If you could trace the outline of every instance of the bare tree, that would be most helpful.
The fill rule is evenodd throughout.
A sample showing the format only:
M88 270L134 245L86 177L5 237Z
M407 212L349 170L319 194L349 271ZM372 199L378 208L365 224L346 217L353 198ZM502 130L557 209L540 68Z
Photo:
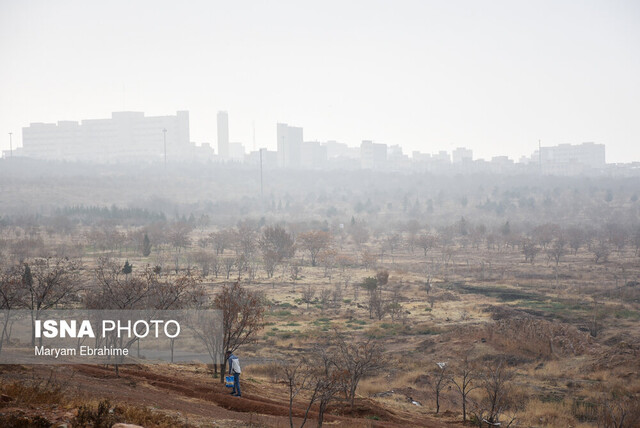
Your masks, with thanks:
M197 308L204 307L208 300L206 292L201 284L200 278L196 277L193 273L188 272L170 280L166 277L162 278L157 275L146 275L150 290L145 307L149 309L166 310ZM175 338L170 339L171 362L173 363L174 359L174 352Z
M389 310L389 306L383 296L381 288L377 288L369 294L369 300L370 312L372 310L378 320L382 320Z
M312 302L315 295L315 289L310 286L312 285L308 284L306 288L303 289L302 294L302 301L307 304L307 309L309 309L309 306L311 302Z
M279 365L279 372L286 382L288 388L289 400L289 419L290 427L294 428L293 415L293 406L295 398L303 391L308 388L313 379L313 372L310 368L309 364L303 357L297 361L293 362L287 362ZM303 420L299 427L302 428L306 423L311 408L315 401L317 391L314 390L305 411Z
M262 235L259 240L259 246L263 254L267 252L274 252L278 257L278 261L281 261L285 258L293 257L295 250L294 240L291 234L286 231L285 229L280 226L269 226L264 229Z
M216 279L220 273L222 266L222 264L220 258L216 256L212 256L210 260L210 266L215 276Z
M502 422L501 418L506 411L512 406L511 397L511 383L514 376L513 372L507 368L503 360L499 359L495 363L487 365L483 373L479 374L480 386L484 392L484 396L481 401L477 403L473 411L474 415L480 426L486 424L489 426L497 426L508 427L512 425L515 420L515 416L511 416L509 420Z
M211 263L213 258L211 254L205 250L199 250L194 255L194 260L196 264L200 267L203 278L209 275L211 268Z
M467 405L469 393L479 387L475 383L477 376L477 372L473 369L468 357L468 353L466 353L463 362L455 368L455 373L451 377L451 381L458 391L461 397L463 418L463 423L466 424L467 418Z
M602 396L599 401L598 426L605 428L628 428L640 426L640 402L637 396L626 391L612 390Z
M629 232L627 230L623 225L615 223L610 223L606 225L608 237L608 241L614 246L619 253L621 253L626 245L629 236Z
M32 325L33 326L41 311L66 304L77 297L80 285L79 276L80 266L79 262L66 259L39 258L33 261L31 267L25 264L25 271L30 270L30 276L23 275L23 286L25 290L24 301L24 306L31 311ZM32 345L35 345L35 338L32 334Z
M436 403L436 414L438 414L440 409L440 396L443 389L449 384L450 380L448 365L446 362L436 362L436 367L430 372L432 373L430 381L430 385L435 395Z
M395 257L395 252L402 243L402 236L398 232L386 237L384 244L384 246L388 249L392 259L392 263L395 263L394 255Z
M2 322L2 332L0 335L0 353L1 353L4 341L9 342L11 329L9 327L11 315L11 311L24 305L24 297L23 278L24 274L21 275L19 266L13 266L0 273L0 310L4 316ZM24 269L28 269L27 264Z
M339 308L342 302L343 294L343 292L342 288L340 284L336 284L332 292L331 298L333 306Z
M600 331L599 316L599 306L602 304L598 300L596 296L593 296L593 315L589 324L588 328L591 336L593 337L597 337Z
M300 265L294 262L290 266L290 278L294 283L301 278L302 268Z
M279 262L279 258L276 252L266 251L268 252L263 253L263 259L265 271L268 278L272 278Z
M428 296L433 287L432 284L431 279L431 275L428 275L426 280L423 284L423 288L427 295Z
M343 391L348 380L347 371L339 367L340 357L336 347L327 342L315 345L308 354L297 361L281 365L279 369L287 384L289 391L289 417L290 427L294 427L293 420L293 404L295 397L299 396L305 390L308 401L300 428L305 425L312 407L316 404L318 405L317 427L322 427L327 407L340 391Z
M392 321L395 321L399 319L404 310L402 303L401 304L402 298L400 291L400 286L396 285L393 289L392 296L387 306L387 310L391 317Z
M234 239L233 232L227 229L212 233L209 235L209 239L213 242L213 245L217 255L223 255L225 250L229 248L232 244Z
M367 376L374 374L385 366L386 362L383 353L383 347L370 336L363 340L356 340L350 339L348 342L342 335L336 335L336 341L339 351L339 365L347 371L347 380L345 384L345 392L353 410L357 387L361 379Z
M90 289L85 296L85 304L88 309L140 309L146 307L147 299L151 292L151 276L156 274L148 269L141 275L134 275L128 276L123 273L119 264L111 259L105 258L100 258L95 272L96 282L96 286Z
M206 292L202 287L200 278L192 273L186 273L170 279L149 273L145 275L150 289L145 303L145 307L160 310L170 310L202 307L203 303L207 301Z
M257 234L254 226L248 221L242 221L244 222L239 222L236 234L236 241L241 253L242 253L247 260L251 258L256 249L257 239Z
M190 246L190 240L189 235L192 231L192 227L187 222L179 221L172 224L169 228L167 235L170 243L178 254L182 248L183 249Z
M532 265L536 256L540 251L540 249L537 244L530 239L523 240L521 245L523 253L525 257L525 262L530 261Z
M320 252L330 247L332 240L331 235L327 232L317 230L300 234L297 239L300 243L300 247L308 251L310 255L312 266L316 266L317 257Z
M378 286L382 286L387 285L389 277L389 272L386 270L381 270L377 272L376 277L377 284Z
M553 241L553 245L548 249L547 253L550 258L555 262L555 276L556 286L558 286L558 275L559 263L561 259L566 253L566 240L562 234L561 234Z
M369 232L367 228L363 224L359 223L355 223L350 226L349 232L353 241L359 249L369 240Z
M276 266L286 258L293 257L295 251L294 238L285 229L279 226L270 226L265 228L258 242L259 248L262 253L265 267L268 277L273 277Z
M324 268L324 277L328 277L330 281L332 278L332 272L338 260L338 256L337 251L331 248L326 248L318 254L318 260Z
M553 239L559 232L559 226L555 224L546 223L535 227L532 233L533 237L537 242L540 245L545 249L546 249Z
M601 261L607 263L611 251L607 243L603 240L599 240L599 242L594 246L593 246L591 250L594 256L595 262L596 264Z
M223 315L223 352L233 352L243 345L251 341L257 332L262 328L263 324L264 305L262 296L258 293L250 291L246 289L236 282L232 285L224 285L221 291L214 297L214 307L222 311ZM221 375L220 380L224 382L224 374L226 365L226 361L223 360L221 367Z
M242 275L248 268L248 260L245 256L244 253L242 253L235 257L234 265L236 268L238 273L237 280L239 283L241 280Z
M331 297L331 291L330 289L325 287L320 290L319 301L321 306L323 312L329 302Z
M584 246L587 240L586 236L584 232L581 228L575 227L570 227L567 231L567 235L568 243L570 247L573 251L574 255L576 255L579 249Z
M317 427L321 428L323 424L324 415L329 404L335 397L338 392L343 391L348 380L347 371L340 367L338 362L339 358L335 350L327 346L317 345L314 349L312 356L311 364L316 368L313 386L314 395L318 404L318 416Z
M226 274L226 279L229 279L230 277L231 272L234 268L236 264L236 259L232 257L229 256L224 258L222 262L224 270Z

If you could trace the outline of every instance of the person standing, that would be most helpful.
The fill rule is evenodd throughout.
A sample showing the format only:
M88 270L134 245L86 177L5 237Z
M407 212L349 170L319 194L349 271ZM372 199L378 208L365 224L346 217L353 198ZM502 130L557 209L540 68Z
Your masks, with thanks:
M232 374L234 378L234 382L233 389L230 395L241 397L241 392L240 388L239 377L241 373L241 369L238 357L234 355L229 351L227 351L227 356L229 368L229 374Z

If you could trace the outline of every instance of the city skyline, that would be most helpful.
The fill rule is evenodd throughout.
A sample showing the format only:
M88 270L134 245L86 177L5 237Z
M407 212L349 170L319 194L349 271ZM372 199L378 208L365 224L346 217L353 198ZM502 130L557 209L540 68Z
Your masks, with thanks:
M494 158L507 158L520 163L527 163L537 154L541 141L534 150L515 158L501 152L488 158L473 156L474 147L459 146L449 150L435 147L432 151L423 152L419 150L403 152L405 148L400 144L390 144L373 140L360 140L359 144L354 145L332 139L321 141L317 139L303 139L303 126L292 126L285 123L276 123L274 144L251 148L247 151L243 142L231 142L228 111L218 111L216 115L216 132L215 141L191 141L190 136L189 110L177 112L186 116L186 134L180 137L181 144L191 144L201 148L213 148L218 160L244 162L243 156L249 155L257 150L268 150L275 148L274 152L278 153L278 167L291 167L291 158L295 158L293 164L299 165L303 164L300 151L302 145L317 144L339 144L352 149L358 149L364 146L392 148L396 147L400 154L412 158L425 155L442 156L446 154L453 165L466 159L475 161L490 160ZM19 156L47 158L47 153L36 153L34 141L38 144L37 150L47 149L38 138L41 133L53 130L65 136L71 133L77 139L87 138L87 127L104 127L107 122L118 119L122 122L141 120L149 122L144 125L144 141L148 148L153 138L152 128L154 124L162 133L167 131L162 124L173 120L171 115L148 116L145 112L121 111L111 113L111 119L99 118L72 120L60 120L50 123L32 122L27 126L22 127L21 137L26 133L31 137L31 145L26 152L21 145L13 144L11 150L0 151L6 158L15 152ZM542 146L545 148L591 144L595 142L572 142ZM602 147L602 158L604 161L604 143L595 144ZM94 154L93 159L102 156L99 151ZM123 144L114 140L111 144ZM175 137L169 133L170 141ZM310 160L306 159L306 164L310 164ZM93 157L87 155L86 160ZM82 128L83 132L77 132ZM80 144L74 140L74 144Z
M164 159L164 164L179 162L209 162L263 165L268 168L308 170L321 169L358 169L400 171L407 169L437 172L541 173L551 175L602 174L607 167L604 144L589 142L573 145L540 146L529 156L523 156L516 161L505 155L494 156L489 160L474 158L472 149L459 147L451 151L441 150L436 153L425 153L417 151L404 153L402 145L390 145L363 139L358 148L336 141L304 141L304 128L283 123L276 123L276 151L260 148L247 153L242 143L230 141L228 111L217 112L217 153L210 143L197 144L190 139L189 111L177 111L176 115L146 116L144 112L113 112L109 118L51 123L33 123L22 129L24 145L15 149L15 156L43 160L106 163L157 163ZM626 163L622 168L628 172L635 172L636 163ZM14 151L4 151L3 157L14 157ZM162 148L160 144L159 129L162 133Z
M21 145L19 129L31 122L50 122L62 119L106 117L112 111L143 111L152 116L183 108L192 111L192 140L216 145L216 111L235 112L229 123L232 139L252 148L254 128L256 145L274 150L273 122L300 124L311 139L343 141L355 147L363 140L402 145L408 151L431 152L469 146L482 159L505 154L515 159L529 154L541 139L543 145L592 141L606 144L609 162L640 161L640 127L635 117L640 109L640 60L635 53L640 42L640 6L635 2L540 2L525 4L502 1L482 2L362 2L313 4L304 2L253 3L194 2L187 5L144 2L115 2L87 5L75 1L37 2L0 4L0 53L7 63L0 72L0 150L9 150L9 133L13 132L13 146Z

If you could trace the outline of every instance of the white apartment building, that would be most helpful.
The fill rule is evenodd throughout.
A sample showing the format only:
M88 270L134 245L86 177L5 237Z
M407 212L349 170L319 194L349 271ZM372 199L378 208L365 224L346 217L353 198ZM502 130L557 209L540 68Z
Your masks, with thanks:
M301 164L301 151L303 140L303 128L290 126L283 123L277 123L277 140L278 166L282 168L300 168Z
M360 147L360 154L361 168L366 169L377 169L385 167L387 162L387 144L375 143L370 140L363 140Z
M574 175L584 172L589 169L599 169L605 167L605 145L590 142L577 145L564 144L548 147L541 147L539 152L532 154L532 162L539 162L542 173L556 175Z
M451 159L452 157L452 163L455 164L470 162L473 160L473 153L471 149L467 149L463 147L459 147L452 151Z
M83 120L79 123L74 121L60 121L56 123L32 123L22 130L23 145L16 155L32 158L46 160L85 161L96 162L164 161L166 140L166 156L169 161L190 159L194 146L189 140L189 111L179 111L173 116L163 116L145 117L144 112L114 112L110 119L93 119Z

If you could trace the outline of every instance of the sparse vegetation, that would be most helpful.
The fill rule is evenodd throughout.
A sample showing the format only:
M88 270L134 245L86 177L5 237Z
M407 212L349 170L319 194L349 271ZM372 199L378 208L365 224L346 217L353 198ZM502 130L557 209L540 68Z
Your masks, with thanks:
M38 216L9 200L0 220L0 310L100 307L207 307L213 303L228 313L225 347L252 361L244 378L248 400L258 413L287 418L264 403L289 404L294 425L326 418L340 427L371 423L405 425L466 422L553 426L633 426L640 387L638 356L640 350L639 219L636 181L601 178L588 184L569 178L515 178L508 183L493 177L452 177L438 182L417 174L371 176L371 189L355 185L345 190L339 175L314 175L324 183L317 188L307 182L303 190L273 171L273 192L261 203L244 183L245 171L237 170L237 199L208 201L198 170L181 181L191 192L178 192L173 182L165 182L167 200L135 200L137 208L98 207L91 194L78 206L42 198ZM1 390L12 406L70 407L79 425L119 419L148 426L186 426L186 418L155 411L142 403L83 401L41 386L17 367L3 367ZM189 379L182 390L173 392L197 401L225 391L221 385L212 385L207 367L127 368L119 381L104 375L98 382L109 390L169 391L167 379L143 380L134 386L126 384L133 372ZM49 415L9 415L2 423L42 425ZM298 369L292 391L280 369L284 363ZM238 411L240 404L216 398L217 405ZM221 173L212 170L206 178L215 187ZM0 347L11 340L10 329L3 328ZM91 387L82 383L77 390L91 395ZM603 197L609 188L616 190L610 202ZM184 195L180 203L168 203L177 194ZM184 413L202 411L185 405ZM442 371L436 362L447 362ZM221 361L214 361L216 374Z

